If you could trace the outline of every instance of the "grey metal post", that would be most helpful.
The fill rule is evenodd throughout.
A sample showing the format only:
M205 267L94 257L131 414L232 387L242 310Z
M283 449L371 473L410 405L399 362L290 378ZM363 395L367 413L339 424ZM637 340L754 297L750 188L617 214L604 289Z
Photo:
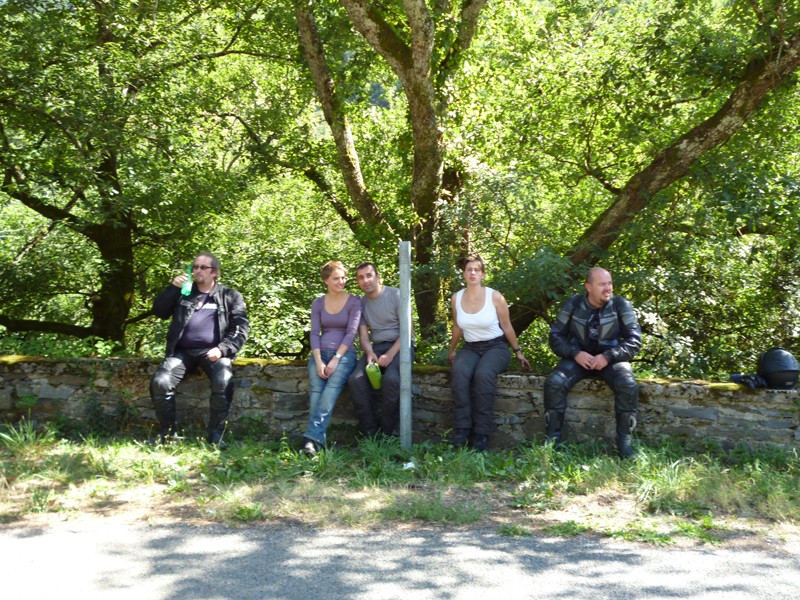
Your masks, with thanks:
M400 424L400 441L403 448L410 449L412 445L412 412L411 399L412 383L411 338L411 244L407 241L399 241L399 269L401 309L400 318Z

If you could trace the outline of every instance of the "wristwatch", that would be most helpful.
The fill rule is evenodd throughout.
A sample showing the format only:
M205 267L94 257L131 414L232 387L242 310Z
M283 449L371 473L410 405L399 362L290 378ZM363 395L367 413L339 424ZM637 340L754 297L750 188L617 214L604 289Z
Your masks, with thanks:
M341 355L337 353L336 353L334 357L338 359L341 359L342 357L342 355Z

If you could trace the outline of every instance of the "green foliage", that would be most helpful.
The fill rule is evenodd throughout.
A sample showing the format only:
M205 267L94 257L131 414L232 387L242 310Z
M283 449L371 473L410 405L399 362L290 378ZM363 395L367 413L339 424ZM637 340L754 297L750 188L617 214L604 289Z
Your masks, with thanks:
M251 319L251 337L244 355L305 357L310 301L324 291L317 268L328 259L340 259L351 268L363 260L376 261L387 283L396 283L396 239L366 227L344 183L331 130L315 98L314 84L298 51L297 24L291 3L238 8L222 3L198 12L192 3L41 5L16 0L0 4L0 22L6 35L0 42L0 161L5 183L0 191L0 316L16 323L0 336L0 352L58 356L161 355L167 323L144 318L155 296L200 248L222 256L224 282L244 293ZM798 5L775 2L539 2L487 3L470 48L457 53L460 17L455 4L431 6L435 37L431 77L438 103L446 189L436 201L429 260L413 269L416 286L439 286L432 296L438 321L417 332L418 362L446 365L450 295L462 285L453 263L466 249L479 252L490 262L488 283L503 293L515 311L539 316L518 335L535 372L544 373L556 362L547 345L548 322L565 296L580 291L583 268L565 258L628 181L669 144L719 110L750 60L763 56L799 29ZM628 218L610 252L593 256L614 274L617 291L632 300L646 333L636 367L638 374L723 379L731 372L752 371L764 345L780 345L800 354L798 227L798 92L795 78L789 76L738 134L703 156L686 176ZM410 195L416 142L409 117L409 90L361 36L338 2L313 5L328 66L354 139L364 184L393 236L419 240L420 217ZM410 25L399 3L377 7L399 40L410 41ZM82 328L59 333L53 324ZM24 330L28 320L44 325Z
M250 505L240 505L235 507L231 512L231 518L236 521L244 523L247 523L258 520L263 520L265 516L263 508L258 502Z
M725 527L719 527L713 523L713 517L706 515L696 522L680 522L676 525L677 533L682 536L697 540L705 544L714 545L720 544L722 540L722 535L725 531Z
M645 543L657 546L664 546L674 544L675 542L672 536L668 533L660 532L651 527L645 526L638 523L631 523L620 529L612 529L604 532L610 537L631 542L638 542Z
M548 526L544 529L545 533L564 538L570 538L579 536L587 532L591 528L571 520L560 524Z
M382 517L390 520L411 521L423 521L441 525L465 525L477 522L483 517L484 511L481 507L477 506L469 499L458 496L451 496L444 493L439 493L432 497L414 495L410 498L396 500L393 504L382 511Z
M466 153L479 153L486 160L474 169L453 218L461 230L468 226L475 249L501 263L495 286L515 300L530 301L537 290L546 289L556 307L565 295L581 291L580 276L564 264L537 264L537 257L562 257L615 198L613 193L669 143L720 107L747 61L767 51L782 34L777 23L797 31L797 8L766 2L758 16L748 3L688 4L684 2L566 3L543 4L522 2L509 9L494 7L483 34L472 44L475 56L459 75L472 92L468 101L458 103L458 139L474 141ZM615 275L616 291L632 299L645 328L645 345L636 364L638 373L685 377L727 378L727 373L753 370L756 358L766 345L777 344L797 351L797 229L790 214L797 214L797 130L783 116L796 111L798 95L794 81L776 91L759 114L727 144L708 153L687 178L653 199L645 210L631 218L610 253L596 256ZM545 371L555 361L546 346L546 327L535 327L535 335L520 338L537 371ZM480 98L479 111L472 112L471 98ZM501 81L502 94L492 93Z

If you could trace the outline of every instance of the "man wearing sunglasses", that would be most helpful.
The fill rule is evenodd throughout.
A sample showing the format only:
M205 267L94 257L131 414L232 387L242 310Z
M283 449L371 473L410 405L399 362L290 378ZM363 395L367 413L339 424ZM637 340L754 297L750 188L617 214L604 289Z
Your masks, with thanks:
M246 341L249 327L244 299L238 291L218 283L220 272L219 260L212 254L203 252L192 263L193 284L189 295L181 295L181 287L189 279L186 273L178 274L166 289L155 298L152 311L160 319L173 318L167 333L166 355L151 381L150 389L151 397L160 426L159 441L163 443L176 436L176 415L175 388L185 376L200 367L208 377L211 385L210 406L207 441L219 447L224 448L222 438L233 397L232 362Z

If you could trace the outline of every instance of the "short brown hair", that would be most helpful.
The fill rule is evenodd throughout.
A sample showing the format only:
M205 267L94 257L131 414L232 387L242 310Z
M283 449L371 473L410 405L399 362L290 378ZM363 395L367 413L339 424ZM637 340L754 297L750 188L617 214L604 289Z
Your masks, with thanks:
M372 268L376 275L377 277L379 274L378 270L374 263L367 261L368 262L363 262L356 267L355 269L356 273L357 273L363 269L370 267Z
M482 257L478 254L470 254L459 259L457 265L459 270L463 272L466 268L467 264L471 262L475 262L479 263L482 272L485 273L486 271L486 263Z

